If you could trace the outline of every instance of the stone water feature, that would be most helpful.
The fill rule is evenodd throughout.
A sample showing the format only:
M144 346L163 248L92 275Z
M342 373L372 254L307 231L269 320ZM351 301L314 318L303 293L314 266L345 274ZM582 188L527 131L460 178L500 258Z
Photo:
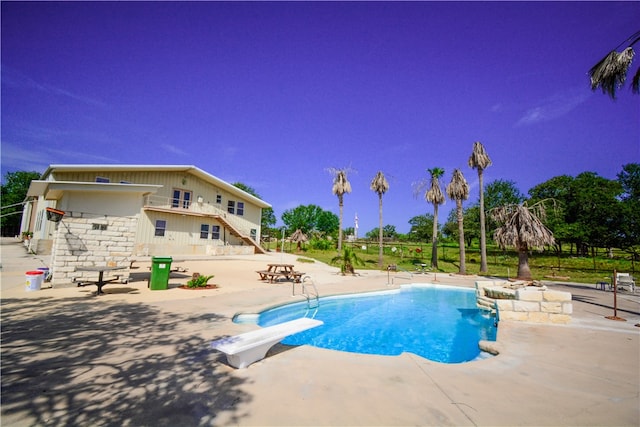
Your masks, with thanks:
M572 311L572 295L568 292L550 290L545 286L532 286L530 282L487 281L476 281L476 294L478 307L496 314L499 320L511 320L542 323L553 323L564 324L570 322Z

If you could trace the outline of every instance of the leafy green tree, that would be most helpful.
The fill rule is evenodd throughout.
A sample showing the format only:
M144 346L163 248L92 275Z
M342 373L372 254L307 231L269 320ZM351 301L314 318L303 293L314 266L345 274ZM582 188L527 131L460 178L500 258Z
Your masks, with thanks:
M631 163L623 166L622 171L617 175L618 181L622 189L620 208L621 210L620 215L623 219L620 223L619 238L619 242L618 246L632 254L632 259L635 260L640 255L640 164L636 163Z
M421 215L412 217L408 222L411 226L409 234L412 241L430 241L433 227L433 216L430 214Z
M487 184L484 190L484 201L485 213L500 206L511 205L517 205L526 200L526 198L517 187L513 180L498 179ZM490 216L486 223L486 228L488 236L492 236L498 225Z
M575 224L571 231L578 246L586 256L586 247L611 247L619 243L616 234L621 221L619 196L622 192L621 185L617 182L599 176L592 172L583 172L574 179L569 190L565 218L568 224Z
M623 192L621 196L623 200L631 200L640 201L640 163L630 163L623 165L621 172L617 174L618 182L620 183Z
M337 216L331 212L325 211L317 205L302 205L290 210L287 210L283 213L281 218L287 229L288 233L292 233L299 228L303 233L308 234L315 232L326 234L330 234L336 231L339 225L339 221Z
M4 179L4 183L1 187L1 199L2 207L0 221L1 228L3 236L17 235L20 231L22 204L25 200L31 181L40 179L41 174L37 172L18 171L5 174Z
M526 198L517 187L514 181L510 180L498 179L491 182L486 186L484 199L485 201L485 208L487 211L497 207L510 204L515 205L519 204L526 200Z
M478 203L463 210L463 225L464 241L468 249L473 243L474 239L479 239L480 234L479 209ZM443 234L452 239L459 240L460 234L459 236L457 212L454 208L449 213L447 220L442 229Z
M465 238L468 248L472 245L474 239L479 240L481 235L480 222L480 212L479 205L477 204L464 209L464 230Z
M383 240L395 240L398 236L395 226L391 225L385 225L382 229ZM366 238L372 240L379 239L380 233L380 229L377 227L366 233ZM379 245L382 247L382 244Z
M317 231L325 235L333 235L339 230L340 224L338 216L332 212L323 210L319 215L317 219L315 231Z
M269 207L269 208L262 208L261 224L261 228L263 233L268 231L275 225L277 221L273 208ZM263 200L259 194L251 187L243 183L239 182L232 183L232 185L246 192L259 199Z
M531 188L528 192L530 196L529 203L533 204L545 200L553 200L555 205L554 209L547 212L545 224L553 233L556 243L556 249L562 252L562 243L575 241L575 227L568 223L566 217L566 208L569 202L569 192L574 180L573 176L561 175L552 178Z

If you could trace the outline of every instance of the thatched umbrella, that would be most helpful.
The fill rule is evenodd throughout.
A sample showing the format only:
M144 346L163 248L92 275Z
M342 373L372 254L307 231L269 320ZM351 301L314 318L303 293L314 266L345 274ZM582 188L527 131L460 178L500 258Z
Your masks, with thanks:
M308 242L308 240L307 236L303 233L301 229L297 229L289 238L289 241L298 243L297 244L297 250L300 251L301 249L301 244L304 243Z

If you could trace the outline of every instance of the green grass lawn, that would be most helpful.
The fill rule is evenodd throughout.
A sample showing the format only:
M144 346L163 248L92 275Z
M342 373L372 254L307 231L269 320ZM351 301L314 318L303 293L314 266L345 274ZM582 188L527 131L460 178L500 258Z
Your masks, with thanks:
M615 268L619 272L629 272L635 275L634 268L628 254L621 251L614 251L614 258L607 258L605 250L599 250L600 256L593 257L579 257L565 253L560 255L550 252L531 252L528 261L535 280L551 280L584 283L593 283L610 278ZM431 257L431 247L425 244L415 244L400 243L396 244L385 244L383 270L390 264L396 264L400 269L415 271L415 265L423 263L429 266ZM509 278L516 277L519 257L515 251L503 251L496 247L489 246L487 250L488 275ZM438 272L447 273L457 273L459 269L459 253L457 245L442 245L438 246ZM356 266L356 270L361 269L378 269L378 244L362 243L355 244L345 243L353 247L358 257L364 261L364 266ZM307 248L298 253L294 247L288 248L284 251L301 255L301 263L306 258L314 259L328 264L337 254L337 250L328 250L324 251ZM478 248L466 249L466 269L468 274L479 274L480 266L480 253Z

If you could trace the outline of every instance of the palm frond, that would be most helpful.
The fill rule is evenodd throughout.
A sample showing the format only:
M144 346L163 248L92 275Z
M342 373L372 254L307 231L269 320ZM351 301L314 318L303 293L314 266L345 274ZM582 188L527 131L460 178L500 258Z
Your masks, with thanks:
M629 47L619 53L614 50L608 54L594 66L589 71L592 91L600 87L603 93L607 94L615 99L616 91L624 84L628 70L635 54L633 48Z
M445 197L442 191L439 181L439 176L440 178L445 171L441 168L433 168L427 170L431 175L431 179L430 186L429 190L425 193L425 199L429 202L435 205L439 205L445 203Z
M381 197L389 188L389 184L382 171L378 171L376 175L373 179L370 185L370 189L377 193Z
M483 170L484 169L492 164L491 160L486 152L484 147L481 142L477 141L474 144L473 151L468 161L468 164L471 168Z
M493 237L500 247L512 246L520 249L537 248L541 248L546 245L552 245L556 243L553 234L543 223L545 215L544 204L540 203L530 207L524 203L519 205L509 205L501 206L492 210L491 214L494 220L501 224L496 230Z
M339 196L339 197L346 193L352 193L351 185L347 178L347 169L336 169L332 168L328 171L334 175L332 190L333 194Z
M469 186L461 171L458 169L454 169L453 175L450 183L447 185L446 190L447 194L451 200L467 200L469 196Z

